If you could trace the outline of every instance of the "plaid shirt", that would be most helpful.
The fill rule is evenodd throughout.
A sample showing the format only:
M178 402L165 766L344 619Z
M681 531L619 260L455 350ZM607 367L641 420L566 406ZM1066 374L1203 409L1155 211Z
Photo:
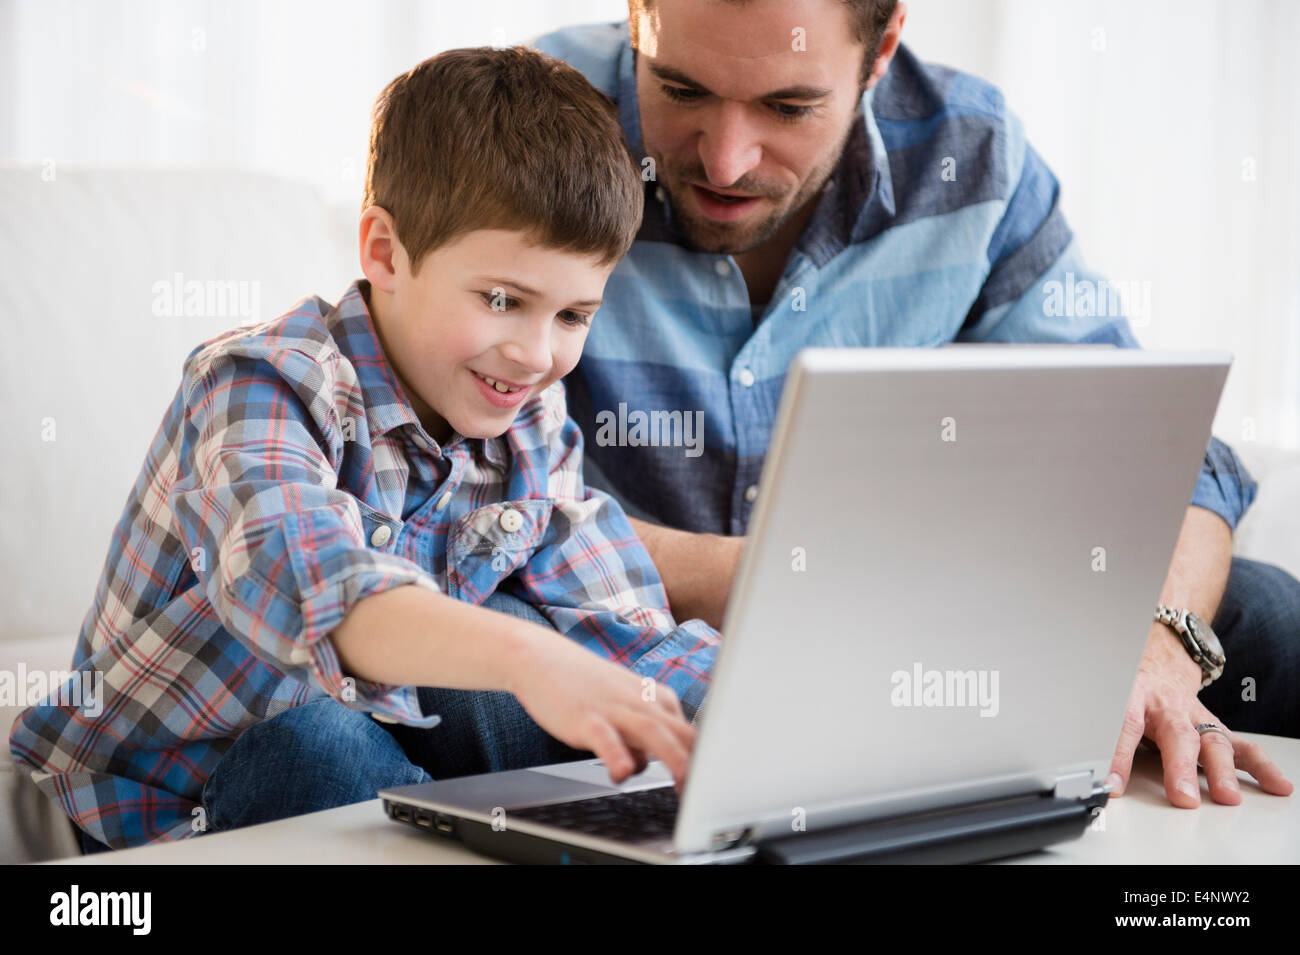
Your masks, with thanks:
M204 827L199 807L203 785L234 739L258 722L327 694L348 706L410 725L433 726L440 717L421 713L415 687L386 685L345 677L329 635L360 598L414 583L477 605L499 587L534 605L563 633L602 656L673 688L691 716L704 698L719 638L702 620L676 625L655 567L615 501L582 483L583 438L566 412L562 381L526 401L506 434L488 440L453 437L442 447L424 431L382 354L359 280L335 307L315 296L269 323L227 332L195 348L117 526L72 662L76 669L102 675L102 691L92 703L65 692L24 711L11 733L10 750L39 786L88 834L116 849L189 837Z

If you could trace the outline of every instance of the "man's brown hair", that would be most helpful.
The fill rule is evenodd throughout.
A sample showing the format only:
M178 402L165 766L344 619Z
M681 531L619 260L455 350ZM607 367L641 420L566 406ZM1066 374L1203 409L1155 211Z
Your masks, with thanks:
M389 83L373 106L363 210L377 204L393 217L397 235L407 252L413 274L426 254L469 230L493 228L523 231L544 246L598 257L602 265L615 262L629 250L643 212L643 184L611 102L571 66L525 47L498 49L485 47L452 50L431 57Z
M839 0L849 8L853 20L854 40L866 47L859 82L864 89L878 55L879 48L886 28L896 9L898 0ZM629 0L629 20L631 43L635 49L639 46L638 39L639 14L652 8L654 0ZM735 5L743 5L751 0L722 0Z

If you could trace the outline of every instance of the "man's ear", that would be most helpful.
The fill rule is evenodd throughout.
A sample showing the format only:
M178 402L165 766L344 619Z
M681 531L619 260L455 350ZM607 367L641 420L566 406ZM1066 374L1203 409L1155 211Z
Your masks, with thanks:
M887 70L898 48L900 42L902 29L907 15L907 8L903 0L899 0L893 14L882 35L876 58L869 77L863 89L868 89L874 86Z
M395 289L397 269L405 263L405 253L398 238L394 221L389 213L377 205L372 205L362 213L359 223L359 246L362 271L373 287L391 294Z

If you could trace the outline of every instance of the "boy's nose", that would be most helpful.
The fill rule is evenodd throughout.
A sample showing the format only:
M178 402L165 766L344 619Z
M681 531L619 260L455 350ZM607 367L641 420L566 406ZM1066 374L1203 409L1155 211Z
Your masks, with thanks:
M530 328L526 330L522 329L499 347L499 352L513 370L511 380L520 380L533 381L545 375L550 369L552 363L549 330Z

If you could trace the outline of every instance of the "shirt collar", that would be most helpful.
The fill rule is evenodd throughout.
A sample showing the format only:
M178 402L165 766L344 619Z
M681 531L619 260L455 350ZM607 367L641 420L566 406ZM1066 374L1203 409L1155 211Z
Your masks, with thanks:
M841 157L797 245L820 268L849 244L875 234L896 212L892 178L887 153L871 106L879 83L862 94L859 108ZM635 72L635 54L625 28L618 61L617 100L619 117L627 143L638 162L646 158L640 124ZM652 181L647 183L646 212L639 238L655 240L669 238L683 245L688 241L673 225L667 195L661 201Z
M356 373L372 439L389 431L405 425L428 441L430 452L436 454L465 441L471 451L485 458L504 473L507 469L507 456L504 445L505 435L487 439L468 438L454 431L446 444L440 447L436 440L425 431L384 354L368 307L369 281L360 279L351 284L339 301L324 317L324 323L342 354L350 361Z
M863 93L860 106L838 163L815 210L798 242L798 247L820 268L852 242L863 240L881 229L896 212L892 179L887 153L872 108L874 87Z
M631 46L626 25L624 24L622 42L619 49L617 89L617 105L619 118L628 146L638 160L645 158L639 118L639 104L636 85L635 70L635 51Z

